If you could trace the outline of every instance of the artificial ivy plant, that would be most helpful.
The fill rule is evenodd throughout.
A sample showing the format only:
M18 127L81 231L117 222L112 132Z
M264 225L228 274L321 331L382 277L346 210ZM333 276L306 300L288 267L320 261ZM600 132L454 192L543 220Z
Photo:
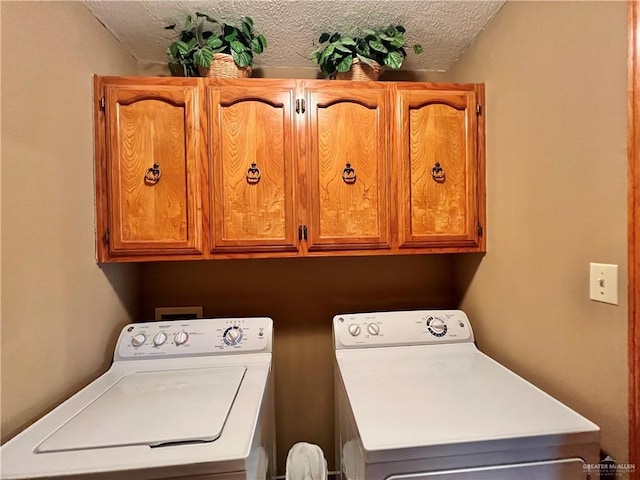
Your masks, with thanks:
M351 67L355 58L372 67L375 62L382 66L394 69L400 68L407 54L407 48L412 48L415 54L420 54L424 51L420 44L415 44L410 47L406 46L405 29L401 24L396 26L390 25L383 28L370 29L366 28L358 29L349 34L343 34L339 32L321 34L318 41L319 45L311 54L311 60L318 64L324 76L328 78L333 78L337 72L347 72Z
M254 55L262 53L267 46L267 41L263 34L255 34L253 20L247 16L242 18L239 25L234 25L218 21L206 13L196 12L195 15L187 15L181 31L179 33L176 40L171 43L167 50L167 54L170 60L169 67L174 74L178 71L182 72L184 76L199 76L198 67L210 67L214 54L219 53L230 54L238 67L252 66ZM176 30L176 23L165 27L168 30ZM213 30L206 28L213 26Z

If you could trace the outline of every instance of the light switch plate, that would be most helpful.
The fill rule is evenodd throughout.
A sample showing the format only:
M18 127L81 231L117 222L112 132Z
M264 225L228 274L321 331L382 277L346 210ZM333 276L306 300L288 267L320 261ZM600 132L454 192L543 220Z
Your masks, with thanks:
M618 305L618 265L595 263L590 263L590 298L596 301Z

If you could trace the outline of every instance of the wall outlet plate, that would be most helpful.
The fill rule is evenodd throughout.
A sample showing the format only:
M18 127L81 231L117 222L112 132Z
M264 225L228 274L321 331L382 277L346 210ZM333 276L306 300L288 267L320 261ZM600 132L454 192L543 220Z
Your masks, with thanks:
M595 263L590 263L590 299L597 301L617 305L619 304L618 295L618 265Z
M155 320L158 321L192 319L203 318L203 306L190 306L188 307L155 307Z

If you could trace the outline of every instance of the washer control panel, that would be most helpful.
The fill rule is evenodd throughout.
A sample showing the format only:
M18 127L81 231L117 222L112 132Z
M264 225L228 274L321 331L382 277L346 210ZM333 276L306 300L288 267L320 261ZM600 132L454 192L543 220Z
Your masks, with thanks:
M334 343L336 349L387 346L473 342L474 338L470 323L465 313L459 310L417 310L413 311L383 312L348 314L336 315L333 320Z
M145 359L155 357L171 357L211 355L233 353L268 353L272 351L272 319L264 317L250 317L246 318L224 318L183 320L137 323L126 325L121 332L117 344L114 360L122 360Z

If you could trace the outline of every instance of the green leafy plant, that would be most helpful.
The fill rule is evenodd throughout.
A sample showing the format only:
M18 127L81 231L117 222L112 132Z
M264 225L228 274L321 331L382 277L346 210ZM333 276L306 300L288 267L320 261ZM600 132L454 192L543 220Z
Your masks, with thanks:
M338 32L332 34L322 33L319 38L319 46L311 53L311 60L318 64L324 76L328 78L333 78L337 72L347 72L356 58L368 65L373 66L375 62L383 66L394 69L400 68L407 54L407 48L412 48L415 54L421 54L423 50L422 46L418 44L407 46L405 36L406 29L400 25L395 26L389 25L388 27L373 29L361 28L350 34L342 34Z
M238 67L252 66L254 55L262 53L267 46L267 41L263 34L255 34L253 28L253 20L246 16L242 18L239 26L218 21L207 14L196 12L194 16L188 15L176 40L169 45L167 52L169 59L169 66L174 74L180 70L186 76L198 76L198 67L210 67L214 54L220 53L230 54ZM176 30L176 23L165 27L168 30ZM213 30L207 27L213 26Z

